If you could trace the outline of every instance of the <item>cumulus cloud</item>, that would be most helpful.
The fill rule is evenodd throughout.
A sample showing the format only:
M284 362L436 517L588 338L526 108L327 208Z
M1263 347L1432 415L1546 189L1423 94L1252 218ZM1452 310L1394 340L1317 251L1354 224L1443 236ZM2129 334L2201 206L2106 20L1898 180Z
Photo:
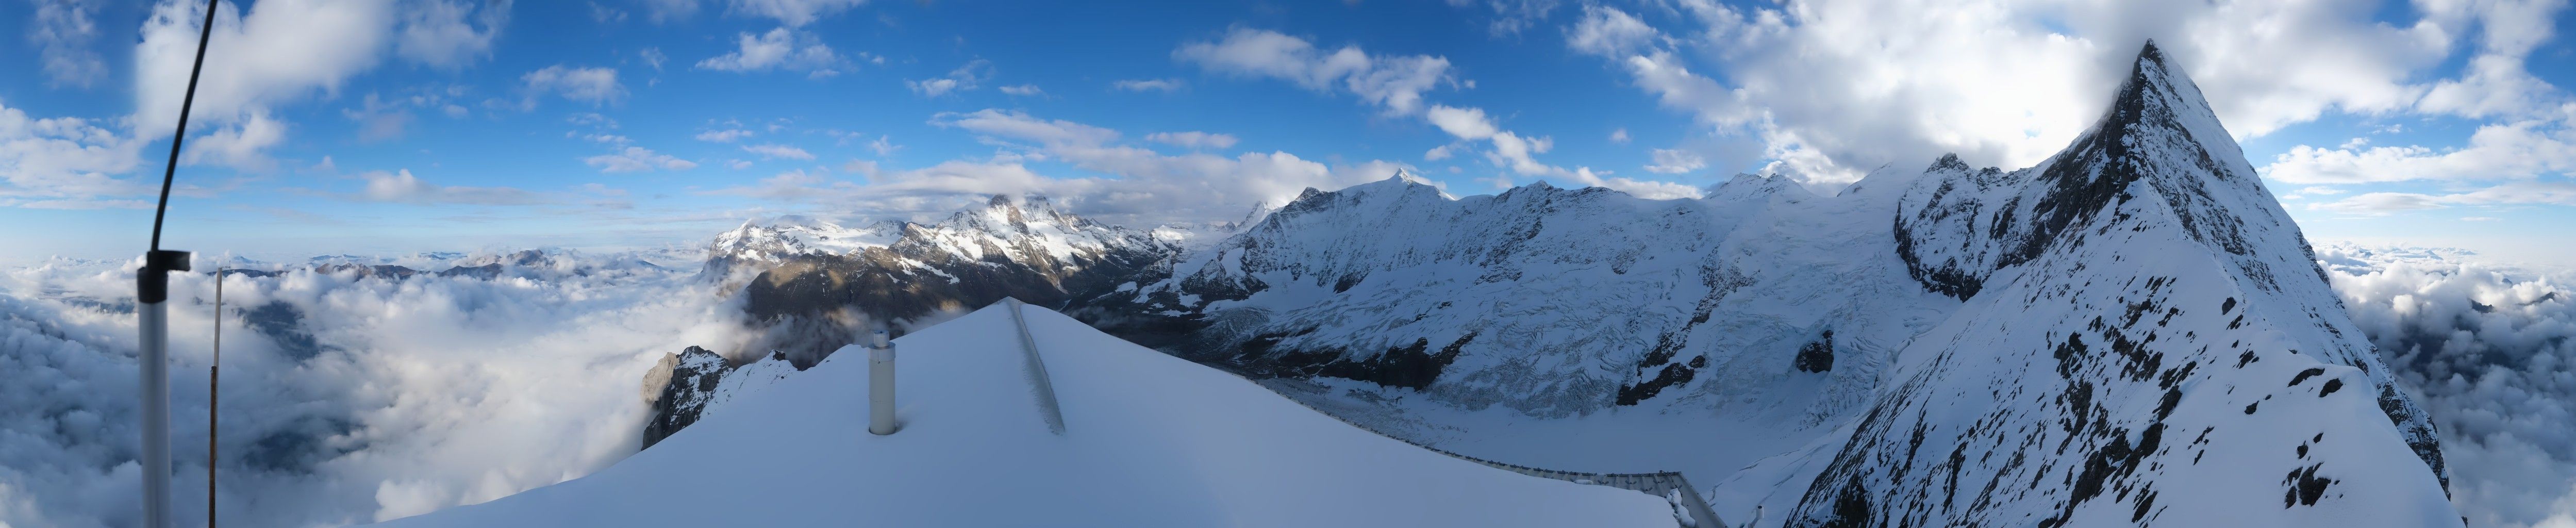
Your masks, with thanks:
M935 98L950 94L977 89L981 81L989 78L991 74L990 62L982 59L976 59L965 64L943 76L937 78L905 81L910 89L923 96Z
M1243 76L1282 79L1311 90L1353 94L1364 102L1379 107L1384 115L1417 117L1461 142L1480 142L1486 145L1485 158L1490 165L1520 176L1550 176L1581 184L1604 186L1644 196L1666 197L1697 196L1697 189L1679 184L1607 177L1584 166L1571 170L1537 161L1534 156L1553 149L1551 136L1529 136L1503 129L1481 108L1426 103L1423 93L1452 80L1445 57L1372 55L1354 45L1326 52L1301 38L1272 31L1235 27L1217 42L1189 42L1174 52L1175 58L1213 71ZM1453 144L1433 148L1424 154L1427 161L1445 159L1467 145ZM1513 179L1499 175L1491 179L1499 187L1509 187Z
M564 65L554 65L523 75L522 80L530 98L524 105L533 106L534 96L549 94L558 95L568 100L599 105L622 100L627 90L617 81L617 70L605 67L568 67Z
M741 147L744 151L761 156L765 159L782 159L813 160L814 156L803 149L791 146L776 144L763 144L759 145L746 145Z
M807 72L809 77L820 78L839 74L838 68L848 63L812 33L781 27L759 35L746 32L738 35L738 50L701 61L695 65L700 69L736 72L751 72L778 69Z
M49 84L87 88L106 76L106 65L98 53L90 48L99 33L93 18L97 11L97 2L89 0L39 0L30 25L27 39L38 46Z
M2576 173L2576 129L2567 121L2530 120L2511 123L2481 125L2468 139L2465 148L2440 150L2415 145L2370 147L2358 142L2332 149L2299 144L2262 169L2265 176L2284 182L2337 184L2423 180L2463 181L2521 179L2542 175Z
M284 141L287 125L268 116L266 112L255 112L244 120L189 141L181 158L183 164L218 164L251 171L265 171L274 168L275 163L262 152Z
M1978 165L2026 167L2059 150L2101 114L2140 42L2152 37L2195 79L2222 120L2240 137L2263 134L2331 112L2373 115L2435 109L2419 104L2433 88L2419 80L2451 54L2455 41L2483 30L2508 34L2508 41L2527 42L2564 2L2427 3L2422 20L2378 24L2367 5L2342 2L2153 3L1953 0L1896 3L1879 0L1825 0L1760 6L1686 0L1665 9L1631 12L1608 6L1587 6L1565 32L1567 48L1599 57L1667 108L1694 116L1715 136L1759 143L1777 172L1795 173L1813 185L1849 182L1866 169L1888 163L1916 164L1951 151ZM2492 105L2466 96L2434 99L2443 112L2472 116ZM2518 67L2503 60L2469 67L2472 79L2483 69L2508 72ZM2464 14L2500 10L2518 12L2517 17ZM1706 71L1724 71L1724 83Z
M1185 132L1159 132L1148 134L1145 139L1149 141L1196 149L1230 149L1239 139L1229 134L1188 131Z
M478 8L464 1L434 0L410 0L401 32L396 41L396 52L402 56L427 65L444 68L458 68L490 53L493 41L508 20L513 0L494 0Z
M1177 91L1184 87L1184 81L1177 79L1170 79L1134 79L1120 80L1113 83L1112 87L1120 91L1139 92L1155 91L1168 93Z
M628 146L608 154L583 158L584 163L601 169L602 173L633 172L643 172L657 170L682 171L697 167L696 163L653 151L642 147Z
M2335 246L2318 252L2354 320L2377 346L2405 389L2418 397L2441 431L2445 458L2453 473L2450 492L2472 527L2558 526L2576 516L2576 494L2576 430L2565 426L2576 421L2576 288L2576 274L2528 270L2491 262L2463 251Z
M64 117L42 118L28 116L23 110L0 104L0 167L10 167L0 171L0 206L23 206L68 200L85 200L140 192L144 187L133 180L116 177L132 170L140 163L142 142L85 119Z
M245 16L234 2L222 4L208 40L208 48L224 52L208 54L194 101L192 123L223 122L247 116L247 112L338 89L350 77L377 64L400 18L392 0L331 1L317 0L284 0L259 3ZM173 130L196 55L206 4L172 0L158 4L140 30L141 43L135 48L135 128L144 139L157 139Z
M745 341L740 326L707 288L685 279L690 271L624 264L643 258L684 263L661 255L554 255L550 264L509 268L526 279L489 280L421 275L397 282L299 271L271 278L227 277L218 502L227 525L312 526L370 522L486 500L595 471L635 451L645 406L638 394L644 371L663 355L693 344L729 351ZM11 381L0 385L0 523L21 526L137 526L137 367L132 358L131 276L123 262L82 265L59 262L0 274L0 369ZM171 337L177 504L205 504L206 387L213 278L207 273L181 273L172 278ZM175 524L203 525L203 508L181 507ZM448 262L402 262L419 268L442 269Z
M1629 142L1631 138L1625 127L1614 129L1608 137L1609 142L1623 144Z
M1448 60L1442 57L1424 55L1404 56L1373 56L1353 45L1326 52L1304 39L1274 31L1235 27L1217 42L1190 42L1174 52L1174 58L1214 71L1249 77L1266 77L1287 80L1312 91L1346 91L1397 116L1411 114L1421 109L1424 93L1450 80Z

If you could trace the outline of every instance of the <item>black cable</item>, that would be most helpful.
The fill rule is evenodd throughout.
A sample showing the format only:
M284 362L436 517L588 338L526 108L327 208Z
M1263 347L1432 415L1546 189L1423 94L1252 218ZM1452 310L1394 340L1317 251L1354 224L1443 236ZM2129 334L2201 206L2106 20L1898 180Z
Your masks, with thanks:
M166 208L185 134L189 114L192 109L194 93L197 87L211 33L211 28L216 19L218 0L209 0L206 9L206 20L201 32L200 44L183 101L182 111L178 118L177 129L174 135L156 210L151 239L151 249L156 251L160 249L159 245Z

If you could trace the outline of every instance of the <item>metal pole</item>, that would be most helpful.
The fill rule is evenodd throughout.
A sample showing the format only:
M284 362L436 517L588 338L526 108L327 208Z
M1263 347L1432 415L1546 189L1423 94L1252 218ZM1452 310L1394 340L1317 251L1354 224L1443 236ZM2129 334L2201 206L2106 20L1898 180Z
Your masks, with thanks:
M895 365L896 351L890 340L888 332L883 329L872 332L872 343L869 349L870 433L877 435L889 435L896 432L895 409Z
M216 484L218 415L220 366L220 334L223 309L223 283L225 275L223 266L219 266L215 279L215 307L212 349L213 353L210 368L208 414L209 421L207 455L207 527L212 528L216 525Z
M168 402L166 332L167 306L161 302L139 303L137 309L141 340L142 412L142 449L143 497L146 507L145 526L152 528L170 527L168 515L171 459ZM166 282L166 277L157 270L147 270L147 274Z
M183 251L164 250L160 248L161 229L193 102L219 0L209 0L199 46L177 123L153 224L150 247L145 264L136 274L142 421L141 461L145 527L150 528L169 528L171 504L169 498L171 460L168 399L167 310L168 271L190 271L189 254Z

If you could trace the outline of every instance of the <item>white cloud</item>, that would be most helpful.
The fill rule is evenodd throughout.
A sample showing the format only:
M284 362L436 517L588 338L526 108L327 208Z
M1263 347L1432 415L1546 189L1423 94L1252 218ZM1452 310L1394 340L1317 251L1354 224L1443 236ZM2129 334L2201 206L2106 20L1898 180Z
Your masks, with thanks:
M1179 79L1128 79L1114 82L1113 86L1116 90L1134 92L1158 91L1167 93L1177 91L1184 87L1184 82Z
M2140 43L2150 36L2194 79L2224 122L2240 137L2259 135L2330 112L2375 115L2413 110L2429 88L2415 81L2449 54L2454 40L2474 33L2467 19L2436 14L2416 23L2378 24L2367 4L2326 1L2276 2L2153 3L1950 0L1899 3L1882 0L1823 0L1749 6L1696 1L1680 2L1660 17L1642 17L1613 7L1591 6L1566 32L1568 49L1603 57L1666 107L1694 115L1716 135L1756 138L1779 166L1812 181L1848 181L1862 169L1888 163L1919 163L1953 151L1977 165L2028 166L2060 149L2102 113ZM2443 2L2425 9L2485 9L2488 3ZM2506 108L2463 96L2459 108ZM1725 71L1725 84L1692 70ZM2524 9L2526 21L2557 7Z
M1228 134L1187 131L1185 132L1159 132L1148 134L1146 140L1194 149L1228 149L1237 143L1238 138Z
M476 59L489 54L494 39L508 21L512 0L495 0L480 7L480 12L467 2L444 0L407 0L409 9L403 16L403 27L396 41L396 50L401 56L430 66L453 69L469 65Z
M106 76L106 65L98 53L90 48L98 35L98 29L93 19L98 7L93 0L36 1L36 11L30 25L28 39L38 45L49 84L60 86L89 87Z
M260 111L232 125L193 139L186 144L181 159L182 164L217 164L250 171L266 171L274 168L275 163L261 152L284 141L287 126Z
M9 167L0 171L0 206L23 206L31 201L94 199L98 197L141 193L145 187L134 180L116 178L140 165L142 142L81 118L32 118L23 111L0 103L0 167Z
M1705 168L1707 164L1704 158L1697 154L1677 149L1651 149L1653 163L1643 168L1647 171L1662 174L1681 174Z
M507 205L522 205L540 202L539 197L527 191L505 187L480 187L440 186L420 180L406 169L395 173L372 171L359 175L366 182L365 189L356 197L370 201L427 204Z
M2263 175L2282 182L2304 184L2339 184L2420 180L2485 180L2524 179L2547 174L2565 174L2576 170L2576 133L2566 121L2550 122L2536 120L2480 126L2468 139L2466 148L2444 151L2418 146L2352 147L2331 149L2300 145L2276 157L2273 163L2262 168Z
M800 27L814 22L820 19L864 4L867 0L731 0L731 10L734 14L773 18L790 27Z
M1552 140L1546 137L1528 138L1501 129L1488 118L1482 109L1449 107L1444 105L1433 105L1425 114L1425 119L1438 128L1461 140L1488 142L1491 149L1485 152L1490 163L1524 176L1570 175L1570 171L1536 161L1532 155L1552 149Z
M736 128L721 130L712 130L701 132L695 135L694 139L711 142L731 142L756 134L752 131Z
M1581 52L1605 56L1625 56L1637 54L1648 47L1657 44L1662 37L1660 33L1636 17L1618 9L1596 5L1585 5L1585 18L1567 31L1568 46Z
M336 92L348 78L377 64L399 18L392 0L274 0L257 4L244 16L235 3L222 4L208 43L210 51L194 99L192 123L222 123L246 118L250 112L320 93ZM140 41L135 50L135 131L145 140L162 138L173 130L197 51L205 3L173 0L158 4L140 30Z
M2452 250L2374 248L2341 245L2318 248L2318 254L2356 324L2375 343L2401 385L2425 408L2440 430L2444 457L2452 472L2449 493L2471 526L2565 526L2576 513L2576 466L2576 431L2563 425L2576 419L2576 338L2576 274L2521 269L2496 263L2478 255Z
M525 88L531 96L530 102L522 105L533 105L533 96L543 94L556 94L568 100L596 105L616 102L625 96L627 90L618 82L616 69L604 67L569 67L562 65L554 65L529 73L522 77Z
M1014 96L1043 96L1044 92L1037 86L1033 84L1024 84L1012 86L1004 86L997 89L1006 94Z
M1403 56L1372 56L1356 46L1346 46L1326 53L1306 40L1273 31L1235 27L1217 42L1191 42L1174 51L1174 58L1222 73L1287 80L1313 91L1344 90L1395 115L1409 115L1421 109L1423 93L1450 79L1446 58L1425 55Z
M2296 191L2301 194L2328 196L2341 194L2347 191L2331 187L2317 186L2309 186Z
M808 72L810 77L828 77L841 73L837 70L848 63L812 33L781 27L759 35L746 32L738 35L738 50L696 63L698 69L738 72L766 71L776 69Z
M762 144L760 145L747 145L740 147L744 151L758 155L766 159L785 159L808 160L816 159L813 155L803 149L791 146L775 144Z
M920 80L906 80L907 85L915 92L925 97L939 97L950 94L976 89L981 81L990 77L991 66L988 60L975 59L950 72L944 77Z
M1619 144L1623 144L1630 141L1630 136L1625 127L1616 129L1609 135L1608 140L1613 143Z
M567 272L540 280L491 280L423 274L399 281L334 279L303 270L273 278L229 277L225 282L221 459L217 496L227 526L317 526L362 522L487 500L598 470L635 452L639 375L664 354L695 344L730 352L750 338L714 306L718 296L678 271L614 265L662 256L626 254L584 256L550 252L550 258L581 263L587 277ZM138 482L131 463L138 419L130 345L112 337L131 333L131 317L56 300L37 292L47 288L104 300L130 294L133 284L105 267L14 272L0 291L0 368L12 377L0 390L0 426L11 440L0 452L0 517L22 526L114 526L135 524ZM172 333L174 417L180 482L205 485L205 424L183 421L206 415L205 389L185 389L206 370L208 342L203 331ZM209 274L180 274L172 279L173 299L212 299ZM209 328L213 310L172 310L173 328ZM204 507L181 507L172 525L203 526ZM244 314L255 311L270 323L244 325ZM197 265L210 270L217 256L209 254Z
M583 159L584 163L601 169L602 173L637 172L660 170L680 171L697 167L696 163L656 152L642 147L629 146L606 155L593 156Z
M2365 193L2333 202L2309 205L2312 209L2354 214L2383 215L2401 211L2443 208L2457 206L2524 205L2549 205L2576 206L2576 183L2556 182L2514 182L2474 191L2439 195L2414 193L2380 192Z
M2472 217L2463 217L2459 220L2466 221L2473 221L2477 222L2490 221L2496 221L2501 219L2494 217L2470 216Z
M657 71L661 70L663 65L669 58L656 47L648 47L639 51L639 58L644 61L652 68Z
M879 157L889 156L896 151L900 150L902 146L890 143L890 136L880 135L880 137L870 142L867 146L872 152L876 153Z

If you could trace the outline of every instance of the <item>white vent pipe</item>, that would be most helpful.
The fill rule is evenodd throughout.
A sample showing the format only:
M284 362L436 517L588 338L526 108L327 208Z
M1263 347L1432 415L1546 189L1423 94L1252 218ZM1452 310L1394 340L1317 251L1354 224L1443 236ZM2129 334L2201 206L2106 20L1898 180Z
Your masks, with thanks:
M890 435L896 431L895 410L895 365L896 351L886 330L877 330L872 333L872 344L868 347L869 365L869 401L870 405L869 432L876 435Z

